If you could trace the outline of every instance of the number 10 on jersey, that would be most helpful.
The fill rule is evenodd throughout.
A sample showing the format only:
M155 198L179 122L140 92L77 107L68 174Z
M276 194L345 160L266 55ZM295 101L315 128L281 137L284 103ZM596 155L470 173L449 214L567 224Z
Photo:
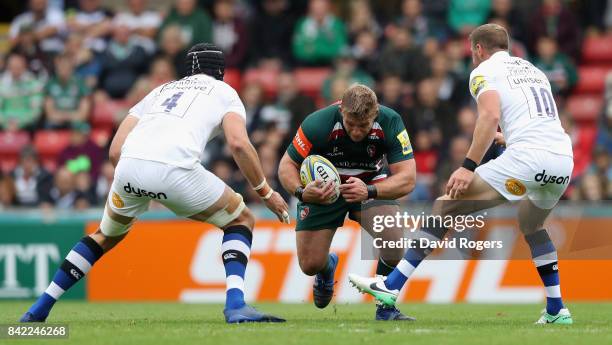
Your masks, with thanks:
M536 117L540 118L545 117L553 118L557 117L557 110L555 104L554 99L550 92L547 88L539 88L531 86L527 96L529 109L531 117L532 118Z

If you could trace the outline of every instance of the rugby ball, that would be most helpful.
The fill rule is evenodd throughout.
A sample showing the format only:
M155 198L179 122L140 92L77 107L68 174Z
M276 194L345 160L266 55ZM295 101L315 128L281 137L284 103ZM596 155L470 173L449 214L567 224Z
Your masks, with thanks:
M335 193L329 198L329 203L333 203L339 198L340 194L339 188L340 184L340 176L337 170L329 160L319 155L310 155L304 159L301 165L300 172L300 178L303 186L305 186L309 183L316 180L321 180L324 182L332 181L335 185Z

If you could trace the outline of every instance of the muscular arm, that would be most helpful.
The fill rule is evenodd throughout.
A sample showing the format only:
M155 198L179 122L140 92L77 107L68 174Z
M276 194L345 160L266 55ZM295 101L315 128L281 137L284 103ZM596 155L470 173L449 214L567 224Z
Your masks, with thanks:
M283 187L289 194L293 195L296 189L302 185L299 174L299 165L285 152L279 164L278 173L279 178L280 182Z
M121 123L112 141L109 152L109 158L111 162L115 168L119 161L121 153L121 149L124 143L126 138L136 125L140 119L132 115L128 115Z
M239 168L252 187L258 186L264 179L264 175L259 158L255 149L252 145L247 134L245 121L241 116L236 113L230 112L225 115L222 125L226 140L233 157Z
M405 196L413 190L415 186L416 174L416 165L414 159L410 159L388 165L391 173L391 176L380 182L376 183L377 195L377 199L392 200L398 199Z
M471 146L467 154L467 157L477 163L480 163L486 152L494 140L499 122L500 118L501 106L498 92L494 90L484 91L477 99L478 116Z

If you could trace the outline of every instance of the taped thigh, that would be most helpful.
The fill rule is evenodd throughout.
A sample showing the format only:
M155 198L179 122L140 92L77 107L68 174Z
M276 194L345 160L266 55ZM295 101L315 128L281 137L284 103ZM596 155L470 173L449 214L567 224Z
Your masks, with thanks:
M134 219L127 224L123 224L111 218L109 214L108 205L105 207L103 216L100 225L100 229L104 235L110 237L114 237L122 235L129 231L130 228L134 222Z
M241 195L235 192L227 204L221 209L216 212L207 218L206 222L210 223L220 228L225 226L237 218L242 212L246 206Z

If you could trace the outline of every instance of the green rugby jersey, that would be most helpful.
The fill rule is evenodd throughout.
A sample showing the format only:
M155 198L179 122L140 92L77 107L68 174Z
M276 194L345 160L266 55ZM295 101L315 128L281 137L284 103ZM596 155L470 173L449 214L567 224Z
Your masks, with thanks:
M413 158L413 152L408 134L399 114L390 108L380 105L378 115L367 137L360 142L353 142L344 128L339 103L336 103L311 114L303 121L287 151L288 155L299 165L309 155L317 154L323 156L332 162L341 176L342 182L352 176L357 177L367 183L386 177L384 163L385 156L388 163L391 164Z

